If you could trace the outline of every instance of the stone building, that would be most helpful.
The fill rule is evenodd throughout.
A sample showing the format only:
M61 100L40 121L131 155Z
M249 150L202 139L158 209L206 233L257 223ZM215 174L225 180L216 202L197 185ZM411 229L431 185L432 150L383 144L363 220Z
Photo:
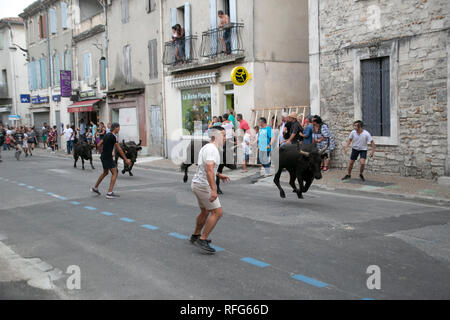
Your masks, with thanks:
M162 106L162 62L160 35L160 0L110 0L108 7L108 57L110 67L108 73L107 111L109 120L120 123L121 129L119 136L120 140L126 140L141 141L143 149L141 154L145 154L159 156L164 154Z
M28 109L28 104L22 102L19 95L28 93L27 73L26 52L25 30L22 18L5 18L0 20L0 113L0 120L4 125L8 124L12 125L17 122L9 119L9 115L16 115L20 116L19 123L29 123L30 119ZM26 100L30 97L26 96L22 98Z
M343 150L354 121L362 119L366 125L366 129L374 135L377 151L368 168L371 172L423 178L435 178L449 173L450 150L448 137L450 128L448 117L449 105L449 60L450 8L448 0L425 1L421 0L388 1L380 0L348 0L344 1L324 0L309 0L310 74L311 109L313 114L321 114L335 135L337 143L332 162L335 167L343 168L347 166L348 159Z
M162 28L161 32L164 48L163 62L165 66L163 77L163 90L165 105L167 153L170 159L173 148L182 140L189 140L194 136L203 135L212 116L222 115L229 109L242 114L248 121L252 116L252 108L300 105L307 105L309 100L308 29L307 0L286 0L282 1L262 0L255 1L239 0L162 0L161 16L162 20ZM231 71L238 66L244 66L253 77L245 86L235 86L231 80ZM172 27L178 23L185 32L185 39L180 41L172 41L173 32ZM219 9L230 17L230 25L218 29L220 22L218 15Z

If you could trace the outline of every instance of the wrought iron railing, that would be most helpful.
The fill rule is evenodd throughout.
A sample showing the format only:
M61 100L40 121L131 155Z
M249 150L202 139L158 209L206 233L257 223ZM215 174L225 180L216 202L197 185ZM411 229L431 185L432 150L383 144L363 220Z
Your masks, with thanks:
M176 66L180 66L184 64L190 63L198 59L196 44L197 38L196 36L191 36L171 41L165 43L164 56L163 61L164 65Z
M245 24L236 23L232 23L223 27L209 30L202 33L202 40L200 54L201 57L214 58L220 55L225 56L229 56L233 55L242 54L244 50L242 38L242 30Z

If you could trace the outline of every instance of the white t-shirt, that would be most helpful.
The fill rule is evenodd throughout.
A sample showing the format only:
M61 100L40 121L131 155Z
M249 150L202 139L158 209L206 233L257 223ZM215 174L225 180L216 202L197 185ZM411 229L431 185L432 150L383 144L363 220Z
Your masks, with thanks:
M226 133L226 139L232 139L233 137L233 130L234 126L232 122L227 122L229 123L223 123L222 126L225 129Z
M67 129L67 127L64 131L65 136L65 140L67 141L74 140L72 139L71 138L73 132L74 131L70 128Z
M250 144L251 144L251 137L249 133L245 133L242 144L242 147L245 155L250 155L252 152Z
M348 138L353 141L353 149L361 151L367 151L368 149L367 145L372 142L372 138L371 134L367 131L365 129L359 136L356 130L353 130Z
M214 180L220 163L220 154L217 148L214 144L210 143L202 148L199 153L198 162L198 167L197 172L192 181L194 183L198 184L202 186L209 186L207 178L207 162L212 161L215 163L214 170Z

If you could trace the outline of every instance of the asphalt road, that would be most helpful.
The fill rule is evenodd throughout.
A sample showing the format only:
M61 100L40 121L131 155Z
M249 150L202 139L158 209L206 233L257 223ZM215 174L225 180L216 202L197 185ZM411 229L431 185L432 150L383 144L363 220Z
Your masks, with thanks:
M64 299L450 299L450 209L445 207L311 190L301 201L287 188L288 199L281 199L275 185L265 182L253 183L252 179L236 180L222 188L225 193L221 199L225 214L212 235L213 244L219 249L215 255L206 255L186 240L192 233L198 209L189 184L183 184L181 172L135 168L133 177L119 175L116 191L122 198L113 200L93 195L89 190L101 172L101 165L95 161L96 170L74 169L71 160L47 156L35 156L16 162L12 152L2 152L4 161L0 165L0 233L3 243L23 258L36 258L64 272L62 278L53 282L59 290L43 293L18 281L15 285L0 282L0 299L15 298L20 287L20 298ZM381 289L368 290L366 269L374 264L381 269ZM79 266L81 273L81 290L69 290L66 285L69 275L65 271L72 265ZM100 189L104 195L110 181L105 181Z

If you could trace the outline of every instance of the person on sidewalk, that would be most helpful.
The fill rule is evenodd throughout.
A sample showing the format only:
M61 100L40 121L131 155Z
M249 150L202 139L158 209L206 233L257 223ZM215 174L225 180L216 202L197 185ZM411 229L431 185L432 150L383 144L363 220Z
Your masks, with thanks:
M216 127L211 129L210 133L211 139L211 143L207 144L200 150L198 158L198 165L197 172L192 181L191 187L194 194L197 199L199 207L201 211L196 220L196 225L194 233L191 237L190 242L205 251L214 254L216 250L210 246L211 241L207 239L224 213L223 212L220 201L218 197L215 179L217 177L224 182L229 182L230 180L228 176L218 173L217 171L221 161L219 151L226 142L226 137L225 130L221 127Z
M351 133L345 147L345 154L347 154L349 146L353 141L353 145L350 163L348 169L348 174L342 179L343 181L347 180L351 178L351 173L355 162L360 156L360 180L365 181L363 174L367 157L368 148L367 145L371 142L371 151L370 156L372 159L375 151L375 144L370 133L362 128L364 125L362 121L356 121L354 124L354 129Z
M74 131L70 126L68 123L66 126L66 128L61 134L61 136L65 136L66 143L67 149L67 154L71 154L71 150L73 149L73 143Z
M1 153L6 140L6 132L3 128L3 125L0 121L0 162L2 162L2 160Z
M270 158L272 146L272 130L267 124L267 118L261 117L259 121L260 128L258 134L258 156L257 163L261 165L264 170L264 177L270 176L271 158Z
M18 162L20 160L20 156L23 150L24 137L23 128L21 127L17 127L16 131L12 138L12 140L15 145L16 153L15 151L15 156Z
M331 155L331 151L335 150L335 142L334 137L329 128L327 124L324 123L320 116L316 115L312 117L313 131L313 144L315 144L318 150L321 150L327 146L329 141L328 149L321 155L322 161L321 167L324 172L327 172L329 168L329 164Z
M115 194L113 190L118 174L118 172L115 161L114 162L112 154L114 147L120 154L125 163L129 166L131 166L131 161L127 158L125 154L121 148L117 138L117 136L120 130L120 125L117 123L113 123L111 126L111 131L105 135L104 139L100 141L100 146L104 145L103 146L101 157L100 157L104 171L93 188L91 188L91 191L99 195L101 195L98 189L99 186L105 177L111 172L112 176L108 192L106 198L110 199L114 199L119 198L119 195Z

